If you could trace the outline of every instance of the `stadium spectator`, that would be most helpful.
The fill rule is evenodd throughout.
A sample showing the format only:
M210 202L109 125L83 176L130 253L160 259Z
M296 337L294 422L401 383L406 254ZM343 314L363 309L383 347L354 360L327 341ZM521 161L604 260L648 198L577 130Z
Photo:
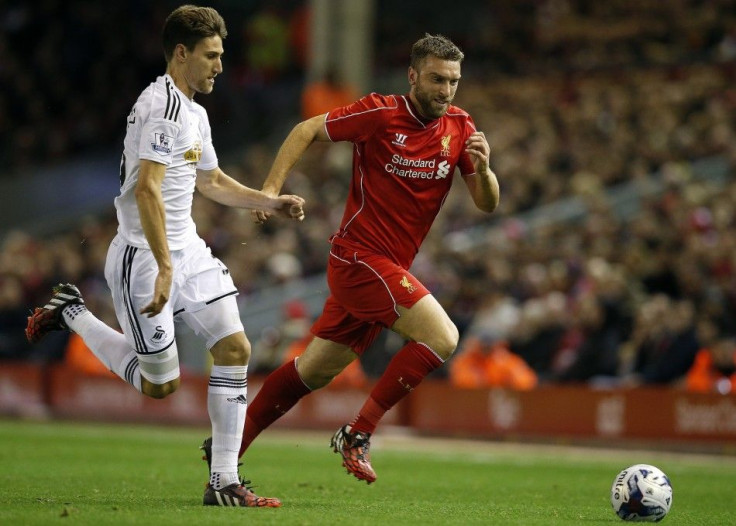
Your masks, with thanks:
M560 348L564 337L568 332L570 325L574 323L568 313L568 299L560 290L553 290L542 297L530 299L523 303L519 319L510 332L509 337L510 349L523 358L539 377L539 381L543 382L551 380L553 359Z
M646 303L639 312L630 341L623 343L623 348L634 347L628 352L629 361L622 380L625 385L634 386L642 384L671 384L683 378L692 365L699 347L692 302L688 300L674 301L662 294L658 294Z
M596 377L613 377L617 375L618 356L621 334L620 327L615 323L618 316L613 305L606 305L597 295L589 294L576 301L572 318L574 320L568 333L561 337L561 345L551 365L551 374L560 382L588 382Z
M531 390L537 385L537 375L521 357L511 352L507 342L499 339L491 333L469 337L457 354L450 362L448 379L453 386L466 389L489 388L507 388L517 390Z
M710 347L699 349L692 366L687 373L685 385L688 391L696 392L728 394L736 392L736 340L733 336L726 335L719 337Z
M258 374L268 374L285 362L286 355L293 344L302 340L310 334L309 329L311 322L306 306L301 300L290 300L283 305L281 317L277 323L264 327L260 337L254 345L249 371Z
M5 273L0 275L0 328L0 360L29 360L32 349L23 336L23 322L28 310L23 306L24 298L23 282L17 275Z
M358 98L358 92L353 86L341 80L337 71L334 67L330 67L321 78L309 83L305 86L301 96L301 114L303 120L319 115L322 115L336 108L348 105Z
M331 291L321 315L312 327L315 337L298 360L285 364L268 377L249 409L241 455L256 436L312 391L324 386L366 350L385 326L409 340L391 361L354 421L340 428L333 437L332 446L343 458L343 465L359 480L376 481L368 450L370 437L383 415L453 354L459 334L451 319L427 289L408 270L451 187L456 166L477 208L489 213L496 209L499 198L498 181L489 166L489 146L482 132L477 131L469 115L451 104L458 86L463 53L447 38L428 34L413 45L408 78L410 89L408 96L369 95L348 106L309 119L297 125L283 143L262 189L270 195L277 195L295 163L314 141L347 141L355 143L351 189L339 231L330 238L332 245L328 266L328 284ZM265 221L270 213L256 211L256 220Z
M104 271L123 333L115 331L88 310L76 285L62 284L54 287L51 300L28 317L27 338L34 343L51 331L67 329L76 333L105 366L140 392L153 398L164 398L176 390L181 380L174 325L177 317L205 339L213 358L208 390L208 410L212 424L212 438L207 451L212 472L203 497L203 505L262 507L280 507L278 499L259 497L239 481L237 451L245 421L248 362L251 350L238 313L235 287L226 267L215 257L196 232L190 209L195 188L208 198L230 207L261 207L285 217L303 218L302 199L292 195L274 196L243 186L219 169L206 110L192 100L196 94L211 94L217 75L222 72L223 39L228 35L222 16L213 8L184 5L171 12L164 23L162 38L167 67L165 73L143 91L130 112L121 165L121 191L115 202L119 223L118 234L111 242ZM76 273L81 264L66 272Z

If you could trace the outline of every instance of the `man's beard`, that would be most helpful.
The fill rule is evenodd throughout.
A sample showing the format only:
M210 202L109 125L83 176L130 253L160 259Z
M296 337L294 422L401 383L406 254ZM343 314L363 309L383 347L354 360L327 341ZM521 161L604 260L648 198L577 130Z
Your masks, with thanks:
M439 108L433 106L434 98L429 96L424 92L416 87L415 89L415 97L420 107L423 116L434 119L442 117L446 113L447 107ZM451 103L451 99L447 101L448 105Z

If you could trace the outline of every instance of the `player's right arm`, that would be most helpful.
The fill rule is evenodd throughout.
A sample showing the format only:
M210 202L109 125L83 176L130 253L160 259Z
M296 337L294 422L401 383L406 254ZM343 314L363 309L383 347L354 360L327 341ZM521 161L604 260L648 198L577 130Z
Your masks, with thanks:
M168 300L170 293L173 275L173 271L166 233L165 211L161 188L165 174L166 165L145 159L140 159L140 169L135 191L135 196L139 212L141 224L148 243L158 266L158 273L155 283L152 301L139 312L147 315L152 317L160 313L163 307Z
M316 141L331 141L325 129L326 113L303 121L295 126L281 145L267 177L261 190L272 197L278 195L287 177L293 167L312 143ZM253 212L255 222L261 223L270 217L271 213L261 210L257 210Z

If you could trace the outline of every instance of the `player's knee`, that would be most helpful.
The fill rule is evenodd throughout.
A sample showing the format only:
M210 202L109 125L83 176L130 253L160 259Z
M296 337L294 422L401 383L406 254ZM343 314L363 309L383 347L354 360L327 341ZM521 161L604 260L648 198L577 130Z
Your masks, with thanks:
M337 373L325 371L308 371L303 374L300 373L300 376L307 387L308 387L312 390L320 389L328 384L333 380Z
M215 365L248 365L251 354L251 346L249 341L244 334L240 333L239 334L230 336L220 341L212 347L211 352Z
M453 353L457 347L459 340L459 332L454 323L449 322L444 330L437 337L435 341L429 344L433 351L444 361L448 359Z
M138 357L140 369L141 381L141 390L143 394L157 399L164 398L178 389L180 373L176 344L173 344L162 351L151 354L139 354Z
M321 388L327 385L357 357L350 347L332 342L315 338L307 347L303 353L296 359L296 368L300 377L307 387L313 390Z
M306 367L300 367L301 360L297 360L297 371L301 379L310 390L316 390L326 386L328 384L341 372L343 368L337 368L321 367L321 368L305 366Z
M246 340L236 345L229 346L219 355L227 364L234 365L248 365L251 354L251 347L249 342Z
M155 384L141 377L141 386L143 394L155 399L163 399L177 390L180 384L180 377L162 384Z

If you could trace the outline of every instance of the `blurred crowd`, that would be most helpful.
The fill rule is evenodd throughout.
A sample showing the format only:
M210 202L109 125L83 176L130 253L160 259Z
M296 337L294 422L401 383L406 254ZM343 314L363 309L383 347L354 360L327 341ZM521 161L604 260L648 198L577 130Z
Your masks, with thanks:
M733 1L541 1L485 2L492 6L454 29L452 16L445 31L468 52L456 103L470 112L492 146L492 165L502 185L501 208L490 217L474 211L462 186L454 188L412 269L448 311L462 333L457 356L437 374L465 388L498 385L523 389L550 382L587 382L598 386L679 385L702 391L730 392L736 369L736 93L736 11ZM278 220L255 226L248 212L225 208L203 199L196 199L194 213L200 234L229 267L243 298L264 288L325 272L329 236L339 223L350 172L350 146L317 144L301 160L285 189L307 198L307 220L297 226ZM22 339L28 307L44 304L51 284L65 280L79 284L92 310L116 327L102 271L107 246L116 229L114 215L90 217L73 230L42 238L17 230L0 241L0 358L62 359L68 342L61 338L31 349ZM414 12L420 32L396 31L403 17L377 17L377 72L406 67L409 44L423 31L439 31L426 9ZM285 309L283 326L251 337L263 371L275 366L307 336L309 314L291 304ZM118 82L100 70L89 81L111 115L96 112L94 118L114 122L126 113L141 84ZM226 172L250 184L275 155L272 142L250 140L223 166ZM12 93L26 94L34 70L26 70L0 98L0 131L26 142ZM156 31L151 31L153 40L133 46L150 59L125 61L125 68L142 67L134 75L151 77L161 73ZM583 214L530 223L523 216L571 198L582 204ZM637 207L620 212L611 193L625 185L646 188L654 180L661 190L642 194ZM382 337L362 365L369 377L402 342ZM58 97L59 125L79 126L79 97ZM701 177L693 161L716 157L727 166L726 178ZM267 88L279 83L244 66L237 78L258 80ZM74 140L78 132L28 126L33 131ZM3 140L18 167L33 159ZM281 80L297 74L299 60L285 60ZM232 91L225 89L221 99L209 102L232 108ZM56 163L74 148L40 156ZM0 59L3 83L15 64ZM45 72L52 78L69 78L67 68ZM45 67L61 67L45 60L40 46L35 57ZM8 32L0 35L0 57L8 48ZM43 90L65 90L61 83L44 83ZM261 12L264 28L277 11ZM123 43L99 42L122 53ZM298 108L300 98L280 90ZM19 95L32 117L34 104ZM466 25L485 24L485 31L474 31ZM245 60L243 50L232 52L236 60Z
M75 156L119 148L125 131L125 117L143 88L165 71L160 32L165 16L183 2L177 0L101 2L90 0L5 0L0 5L0 159L5 169L0 177L42 165L53 165ZM307 49L305 0L271 0L246 2L209 1L224 16L228 28L226 66L212 95L198 101L208 109L211 121L217 122L217 139L220 147L232 148L244 140L262 140L274 129L273 123L298 110L298 97L306 59L303 50Z

